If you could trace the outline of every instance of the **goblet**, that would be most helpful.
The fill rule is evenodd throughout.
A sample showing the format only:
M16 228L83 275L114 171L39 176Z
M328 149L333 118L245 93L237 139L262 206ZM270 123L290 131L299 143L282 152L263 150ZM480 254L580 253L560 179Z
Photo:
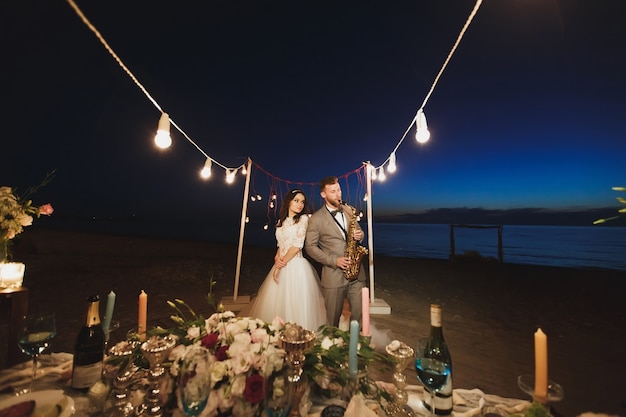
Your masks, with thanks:
M408 401L408 395L404 388L406 385L406 376L403 372L409 364L415 358L415 353L414 349L404 343L398 341L394 341L385 347L387 354L394 358L394 368L393 381L395 386L394 401L399 408L404 408Z
M147 414L153 417L159 417L163 415L163 410L160 403L159 394L160 394L159 381L166 371L162 364L174 347L176 343L175 339L170 336L153 336L141 344L141 350L144 356L148 360L150 367L148 374L148 380L150 384L150 389L144 398L144 402L138 406L136 413L139 415Z
M33 391L34 383L36 377L38 356L50 345L50 341L56 336L56 327L54 314L49 314L45 315L33 315L26 318L19 330L18 344L21 351L26 354L32 357L32 376L29 387L21 390L20 393L21 394Z
M430 404L431 413L431 417L435 417L435 400L436 394L447 382L450 376L451 370L450 364L437 357L437 350L431 346L431 339L425 338L418 341L417 351L415 365L418 378L423 385L428 388L431 394L431 400Z
M290 416L300 416L299 410L302 397L307 387L306 378L302 378L303 367L305 358L304 352L312 347L314 343L315 336L314 332L303 328L297 325L290 325L281 333L279 339L281 347L285 350L286 354L285 358L288 365L288 371L287 378L290 384L290 388L292 396Z
M208 350L201 346L194 345L189 347L183 358L179 371L178 380L178 391L183 411L189 416L194 417L200 414L204 409L207 403L211 389L210 382L209 368L210 364L210 354Z
M133 362L133 353L136 346L136 342L122 341L110 348L109 353L113 356L123 360L113 380L114 389L112 394L114 407L109 417L131 417L134 413L134 408L130 399L128 391L128 386L131 382L133 377L139 368Z

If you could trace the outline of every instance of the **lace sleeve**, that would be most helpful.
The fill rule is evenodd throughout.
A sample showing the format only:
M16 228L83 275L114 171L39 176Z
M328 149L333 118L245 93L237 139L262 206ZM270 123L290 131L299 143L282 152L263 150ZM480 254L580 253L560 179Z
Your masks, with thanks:
M281 249L281 252L285 252L291 247L303 248L308 222L308 217L302 216L297 224L290 222L277 229L276 236L278 241L278 245Z

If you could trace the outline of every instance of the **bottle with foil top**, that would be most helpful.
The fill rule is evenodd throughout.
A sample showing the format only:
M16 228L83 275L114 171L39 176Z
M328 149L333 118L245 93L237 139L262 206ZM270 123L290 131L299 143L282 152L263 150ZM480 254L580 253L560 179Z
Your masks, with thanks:
M431 304L430 309L430 318L431 322L430 339L431 339L430 346L436 348L439 358L450 364L450 375L447 383L436 393L435 402L435 413L438 415L451 415L453 409L452 392L452 363L451 356L446 343L444 339L442 327L442 309L440 304ZM432 409L430 403L431 399L431 395L426 395L424 401L424 405L428 410ZM427 392L431 393L426 387Z
M75 343L74 350L72 378L71 387L80 391L87 392L92 385L101 380L103 367L105 340L104 332L100 321L99 308L99 295L93 295L87 298L88 305L85 325L80 330Z

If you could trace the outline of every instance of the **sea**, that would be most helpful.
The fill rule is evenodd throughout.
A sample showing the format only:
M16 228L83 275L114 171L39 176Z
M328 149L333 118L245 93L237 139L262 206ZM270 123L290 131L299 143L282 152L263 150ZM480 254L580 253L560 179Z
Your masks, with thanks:
M565 267L611 269L626 271L626 226L562 226L502 225L502 261L508 263L541 265ZM64 222L55 226L60 228L103 233L172 238L181 238L238 244L241 230L239 224L227 223L176 222L125 220L101 220L96 221ZM373 223L373 253L395 257L448 259L451 253L450 224L379 223ZM482 256L498 259L498 228L468 228L454 227L454 253L460 255L470 251L478 253ZM244 245L275 247L274 227L265 228L258 224L246 224L244 231Z

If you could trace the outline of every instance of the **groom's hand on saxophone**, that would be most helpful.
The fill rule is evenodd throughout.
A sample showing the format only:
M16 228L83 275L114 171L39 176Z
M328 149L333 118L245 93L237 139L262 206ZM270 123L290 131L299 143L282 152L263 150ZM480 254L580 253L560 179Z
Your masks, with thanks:
M353 233L353 237L355 240L360 242L363 238L364 237L364 233L363 230L357 229L355 229Z
M338 257L336 263L337 267L340 269L344 270L350 266L351 264L351 259L348 257Z

